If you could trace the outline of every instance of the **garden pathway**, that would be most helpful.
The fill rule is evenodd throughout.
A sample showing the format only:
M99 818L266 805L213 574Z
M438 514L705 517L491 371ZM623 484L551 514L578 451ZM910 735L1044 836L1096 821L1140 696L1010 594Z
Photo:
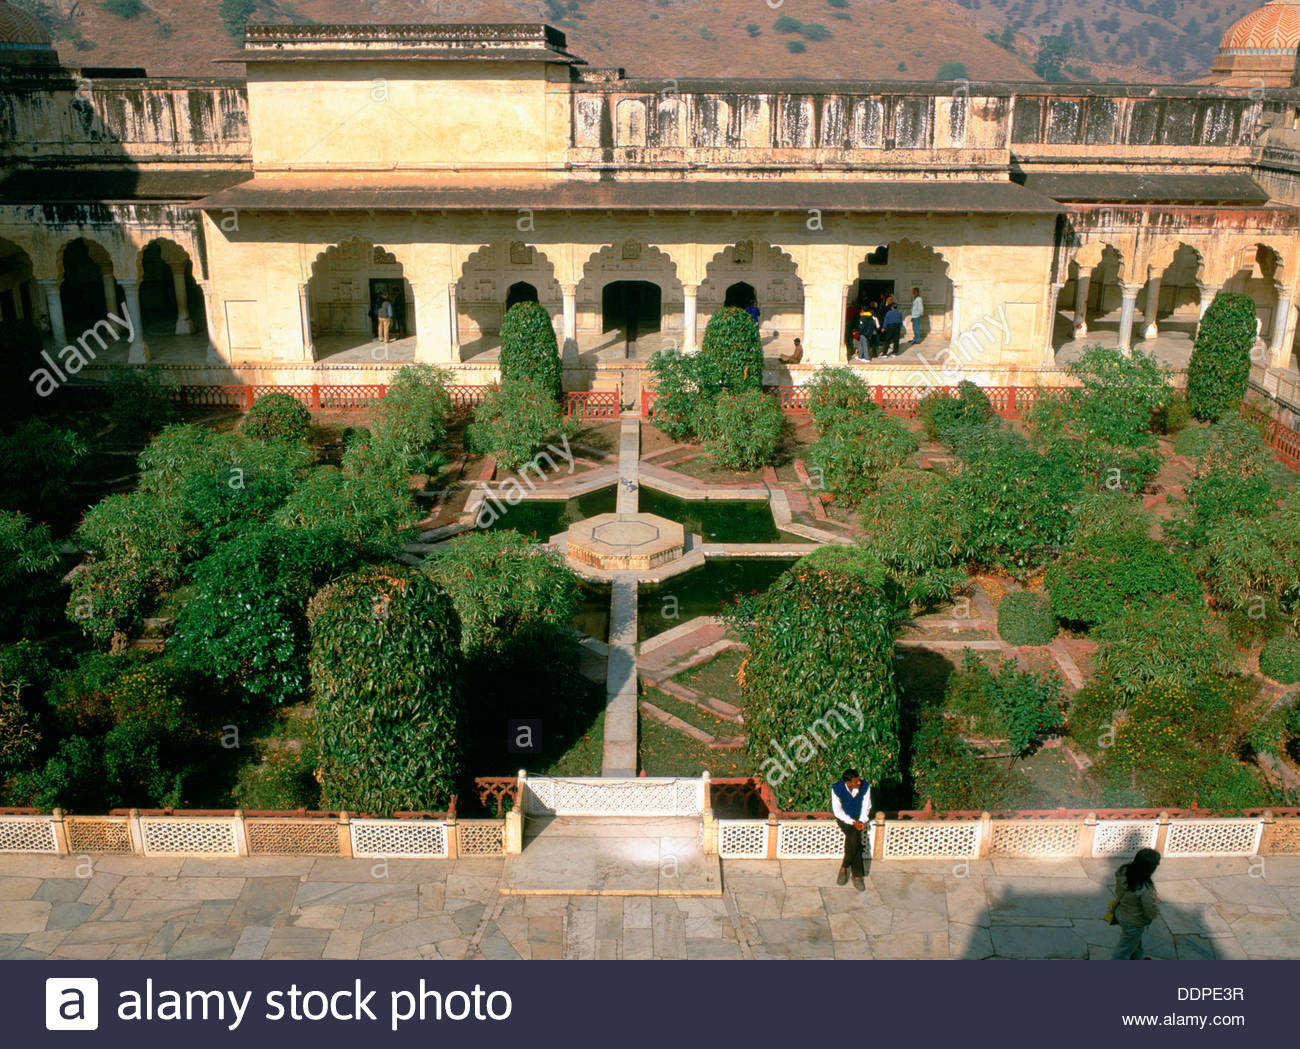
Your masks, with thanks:
M1116 860L885 861L872 865L863 894L834 884L835 861L723 860L721 896L524 895L505 892L506 858L437 861L322 858L178 859L100 856L96 858L0 855L0 959L280 958L304 959L571 958L1100 958L1108 955L1117 933L1102 921ZM1300 958L1300 857L1167 859L1156 874L1162 913L1147 937L1146 952L1154 958Z
M607 672L607 703L604 722L602 775L606 777L627 777L637 775L638 703L636 666L637 626L637 574L630 572L615 572L612 579ZM619 477L616 508L618 513L635 513L638 508L640 437L640 416L626 415L621 420L618 457Z

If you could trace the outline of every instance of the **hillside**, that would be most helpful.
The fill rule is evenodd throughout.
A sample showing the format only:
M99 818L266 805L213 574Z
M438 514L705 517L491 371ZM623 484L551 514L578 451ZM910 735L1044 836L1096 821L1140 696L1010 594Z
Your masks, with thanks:
M236 74L240 67L212 64L237 50L239 28L245 21L390 23L436 21L546 21L566 31L571 49L594 66L623 66L629 75L651 77L734 76L844 77L913 80L961 77L996 80L1038 79L1035 69L1052 79L1186 80L1205 74L1224 28L1255 5L1220 0L755 0L8 0L44 19L66 61L91 66L142 66L157 75Z

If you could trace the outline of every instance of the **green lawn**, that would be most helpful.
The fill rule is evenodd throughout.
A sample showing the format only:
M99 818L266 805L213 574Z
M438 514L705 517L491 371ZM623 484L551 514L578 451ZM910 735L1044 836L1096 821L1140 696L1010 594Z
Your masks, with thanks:
M648 776L666 776L697 777L707 770L714 777L729 777L750 775L745 763L743 751L718 750L710 748L649 718L641 717L639 733L639 762Z

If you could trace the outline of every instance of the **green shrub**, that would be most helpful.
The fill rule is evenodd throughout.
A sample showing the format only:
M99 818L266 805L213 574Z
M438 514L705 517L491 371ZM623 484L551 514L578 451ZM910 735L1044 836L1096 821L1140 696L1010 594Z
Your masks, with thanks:
M1268 623L1282 616L1289 619L1293 627L1300 626L1300 490L1292 489L1275 506L1249 507L1208 522L1202 545L1192 552L1192 560L1217 605L1244 614L1249 635L1268 630Z
M74 469L87 452L82 439L73 431L53 426L39 418L31 418L0 434L0 442L5 452L0 458L0 510L19 511L36 520L49 520L75 504L71 485Z
M562 393L563 368L552 320L548 312L538 301L516 302L506 313L501 326L500 372L503 386L515 379L529 379L539 391L547 391L558 401Z
M164 375L157 367L116 366L109 373L110 418L117 433L130 438L157 433L174 417L169 384L164 379Z
M916 806L928 802L939 810L998 810L1018 808L1026 794L1028 785L1022 774L1012 772L995 762L981 758L978 751L962 738L955 724L938 709L932 708L923 712L911 741L911 771Z
M293 396L282 393L272 393L259 397L253 404L242 422L241 431L250 438L265 442L280 441L308 442L311 438L311 412Z
M1175 454L1194 460L1199 458L1203 453L1209 434L1208 429L1202 426L1190 425L1178 432L1174 442L1174 450Z
M1219 292L1207 309L1200 323L1188 367L1187 402L1192 414L1198 419L1216 421L1239 410L1246 392L1256 331L1256 311L1254 301L1246 294Z
M474 453L495 455L499 469L511 471L519 469L532 460L542 449L558 440L566 441L578 429L575 422L562 416L555 400L531 380L517 377L488 392L483 402L476 408L473 421L466 430L466 448Z
M1046 594L1031 591L1017 591L1008 593L1002 599L998 607L997 630L1002 640L1011 645L1043 646L1049 644L1057 634L1057 622Z
M1122 490L1102 490L1086 491L1075 504L1072 542L1075 548L1081 548L1093 540L1101 539L1131 538L1134 542L1149 537L1156 520L1151 512L1144 509L1138 497Z
M397 556L403 543L411 536L417 513L409 488L388 475L371 470L364 456L349 457L343 469L327 466L314 468L288 497L276 513L274 522L284 528L334 532L354 546L361 555L380 558Z
M448 373L429 365L415 364L402 367L394 376L378 407L370 438L365 444L367 456L377 468L399 474L422 473L436 476L445 461L438 450L446 435L452 405L447 389L449 378Z
M1090 486L1139 491L1159 468L1155 437L1151 431L1153 414L1167 402L1172 392L1167 370L1154 357L1135 350L1130 354L1094 345L1067 367L1080 385L1059 396L1042 396L1036 400L1027 420L1035 445L1049 456L1072 464Z
M1195 689L1201 681L1230 672L1234 662L1232 645L1201 605L1177 598L1160 597L1145 604L1130 605L1118 616L1096 627L1092 635L1100 644L1095 658L1098 683L1104 687L1128 697L1160 684Z
M648 370L653 377L656 396L653 411L654 424L671 439L677 441L693 440L695 436L695 412L702 398L697 375L699 365L698 354L686 355L675 350L655 352L649 363Z
M899 697L895 686L893 629L899 613L898 601L879 566L849 549L829 549L800 560L763 594L742 600L728 618L750 649L740 677L749 762L774 789L784 809L823 811L828 787L849 764L858 767L867 781L876 784L899 776Z
M307 686L308 629L306 619L306 602L325 582L356 564L356 551L338 533L282 529L269 525L223 543L194 567L192 590L177 619L172 646L178 658L220 682L237 687L244 700L279 705L303 699Z
M33 524L23 514L0 511L0 638L14 637L37 626L43 617L42 606L53 596L58 585L57 570L60 560L47 526Z
M1256 772L1237 758L1268 705L1267 697L1260 697L1257 683L1241 678L1205 678L1194 687L1168 682L1150 686L1130 699L1125 718L1116 724L1113 746L1105 751L1101 771L1105 779L1116 784L1136 783L1143 804L1153 807L1184 807L1194 803L1212 809L1234 809L1271 804L1276 798Z
M1184 393L1178 390L1173 390L1169 394L1165 404L1155 412L1154 425L1158 432L1167 435L1177 435L1182 433L1192 420L1191 411Z
M1105 750L1112 744L1117 709L1123 706L1124 698L1110 691L1089 683L1070 698L1067 710L1068 733L1073 740L1090 754L1095 754Z
M971 432L957 450L964 461L953 482L960 533L964 539L964 558L1026 578L1051 560L1069 537L1073 523L1071 509L1081 491L1082 479L1069 464L1036 452L1021 436L1004 429L979 428L980 433Z
M43 721L47 720L46 693L53 672L43 649L30 641L24 641L0 647L0 784L8 776L31 768L41 750Z
M955 442L951 439L962 427L983 425L994 419L994 411L986 393L973 383L964 380L958 384L954 395L944 391L934 392L923 398L917 405L917 415L928 437L952 447Z
M839 502L852 509L877 489L879 478L907 461L917 451L917 442L904 424L877 410L838 421L820 435L809 451L808 458L818 481Z
M999 738L1006 738L1016 756L1027 755L1062 728L1064 706L1059 677L1021 670L1014 660L1000 660L996 668L990 668L973 652L969 650L964 653L961 672L950 676L945 692L944 707L951 712L973 718L975 730Z
M761 337L758 326L748 313L738 307L726 307L713 314L706 326L698 356L704 366L710 367L716 374L718 388L736 392L762 389L763 375L763 355Z
M1300 693L1294 693L1249 731L1248 743L1253 751L1279 756L1286 756L1294 760L1300 753Z
M1158 596L1178 597L1191 601L1199 599L1201 590L1190 569L1159 543L1145 536L1122 535L1118 536L1095 536L1075 546L1047 569L1045 584L1055 616L1069 623L1090 626L1116 618L1127 608Z
M966 581L966 574L960 562L963 545L957 526L954 495L950 481L943 475L915 469L899 468L882 474L877 492L865 498L860 511L861 546L877 559L903 591L909 604L922 607L949 600Z
M706 452L725 468L735 470L755 470L773 461L787 429L786 419L776 399L760 390L748 390L741 393L721 392L708 410L697 422Z
M476 532L459 537L443 547L423 564L422 571L450 595L461 624L461 647L467 655L499 651L512 636L544 629L567 629L571 624L582 600L579 579L559 554L545 549L541 544L510 530L494 532Z
M1277 636L1266 642L1261 651L1259 662L1261 673L1283 684L1293 684L1300 683L1300 642L1291 637Z
M855 420L864 415L879 412L871 388L859 374L850 367L819 368L806 386L809 399L809 410L819 433L825 434L842 422Z
M1233 416L1207 429L1198 463L1198 476L1187 485L1187 500L1178 506L1175 515L1165 526L1166 533L1186 547L1195 549L1207 545L1211 532L1231 520L1254 520L1264 517L1271 511L1275 500L1273 485L1266 472L1270 456L1255 428L1243 419Z
M460 678L460 626L450 597L424 576L404 568L364 568L323 590L310 602L311 649L309 662L319 735L323 803L326 807L387 815L400 810L423 811L445 808L460 774L463 704Z

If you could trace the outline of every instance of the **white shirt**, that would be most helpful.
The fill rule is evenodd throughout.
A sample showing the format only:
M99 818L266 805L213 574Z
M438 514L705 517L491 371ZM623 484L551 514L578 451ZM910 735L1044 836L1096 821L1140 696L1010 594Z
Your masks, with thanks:
M918 318L922 316L924 312L924 306L921 296L917 294L912 301L911 308L911 317Z
M857 791L850 791L850 795L856 798L861 791L865 793L862 806L861 815L858 821L865 825L869 824L870 794L870 786L864 783ZM831 793L832 811L835 817L840 821L851 824L854 822L845 811L837 793L832 789Z

